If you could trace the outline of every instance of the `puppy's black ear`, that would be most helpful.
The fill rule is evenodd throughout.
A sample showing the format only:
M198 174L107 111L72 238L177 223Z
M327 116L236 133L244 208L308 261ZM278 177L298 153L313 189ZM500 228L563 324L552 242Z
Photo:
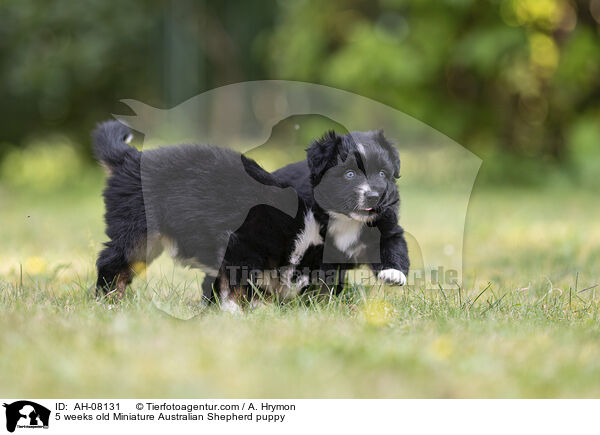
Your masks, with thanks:
M398 152L393 143L386 138L382 129L374 131L375 138L380 145L389 153L392 164L393 169L395 178L400 178L400 168L401 164Z
M315 185L319 183L326 170L329 169L337 164L337 157L341 154L342 138L336 134L333 130L328 132L321 138L312 142L310 146L307 150L307 161L311 175L311 182ZM344 159L346 156L342 156Z

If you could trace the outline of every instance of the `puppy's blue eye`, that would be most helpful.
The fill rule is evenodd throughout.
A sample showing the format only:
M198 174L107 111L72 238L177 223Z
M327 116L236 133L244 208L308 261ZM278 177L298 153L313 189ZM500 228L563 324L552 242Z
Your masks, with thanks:
M379 176L382 177L386 177L387 174L386 173L384 170L382 170L379 172Z
M345 173L345 177L349 179L354 178L355 174L355 172L351 170Z

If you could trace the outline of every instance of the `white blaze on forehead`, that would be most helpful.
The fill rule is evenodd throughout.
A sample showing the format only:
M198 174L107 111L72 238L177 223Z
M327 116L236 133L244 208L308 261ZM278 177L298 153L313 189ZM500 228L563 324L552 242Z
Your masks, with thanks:
M358 143L356 145L359 152L364 158L366 158L366 154L365 149L363 145L364 144Z
M365 206L365 197L366 193L370 191L371 189L368 183L364 183L360 185L356 188L356 189L359 195L358 196L358 207L360 208L364 208Z
M368 183L363 183L357 187L357 190L362 194L363 194L371 190L371 189Z

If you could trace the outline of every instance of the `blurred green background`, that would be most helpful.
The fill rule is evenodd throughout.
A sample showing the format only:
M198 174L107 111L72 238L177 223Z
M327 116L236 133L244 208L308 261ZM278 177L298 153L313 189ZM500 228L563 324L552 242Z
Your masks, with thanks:
M600 153L600 0L538 0L218 1L0 0L0 335L0 396L38 397L600 397L600 224L597 194ZM433 289L354 286L341 298L268 305L238 317L202 308L198 299L200 273L176 267L164 256L149 268L147 276L160 275L161 281L136 279L121 302L94 298L95 259L105 239L102 220L104 175L91 156L89 134L96 123L116 114L133 114L119 99L130 98L165 110L212 88L242 81L267 79L299 80L335 87L376 100L417 118L477 154L484 160L471 197L465 226L463 287ZM407 202L406 188L417 169L435 178L435 165L424 159L419 168L409 167L399 182L404 202L402 220L408 210L434 204L444 211L419 222L427 237L418 241L422 247L437 241L461 205L445 192L421 184L420 202ZM269 170L300 157L309 140L332 123L312 117L295 130L297 119L283 120L273 132L272 141L286 143L294 130L293 153L266 145L252 155ZM157 302L178 304L201 315L186 323L172 318L157 309Z
M247 80L280 79L306 81L341 88L382 102L421 120L479 155L484 161L479 182L519 185L547 184L550 180L594 186L597 182L596 171L600 154L600 0L337 0L326 2L307 0L245 2L240 0L226 2L137 0L125 2L99 0L69 1L3 0L0 4L0 126L0 159L2 180L17 185L28 182L52 189L85 172L91 163L88 135L95 123L115 113L129 114L119 99L130 98L166 109L214 87ZM61 170L51 170L59 162Z

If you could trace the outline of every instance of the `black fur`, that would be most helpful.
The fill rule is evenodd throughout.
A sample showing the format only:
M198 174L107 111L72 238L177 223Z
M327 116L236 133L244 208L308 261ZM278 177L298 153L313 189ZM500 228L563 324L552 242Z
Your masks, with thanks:
M129 128L120 122L107 122L99 125L97 129L92 134L92 139L94 146L94 154L97 160L106 165L109 171L124 164L124 160L132 156L135 158L138 154L137 150L127 145L128 140L131 136L131 132Z
M302 207L294 190L278 180L251 160L231 150L208 146L182 145L139 152L122 141L129 130L117 121L100 124L93 135L96 155L111 170L104 193L108 241L97 262L98 272L97 289L106 292L116 287L121 290L132 281L135 263L149 263L161 253L165 244L175 247L174 257L185 263L200 267L217 279L217 293L234 288L238 290L248 284L241 277L243 271L266 270L284 262L293 239L301 225ZM212 286L206 284L204 288L206 297L212 295Z

